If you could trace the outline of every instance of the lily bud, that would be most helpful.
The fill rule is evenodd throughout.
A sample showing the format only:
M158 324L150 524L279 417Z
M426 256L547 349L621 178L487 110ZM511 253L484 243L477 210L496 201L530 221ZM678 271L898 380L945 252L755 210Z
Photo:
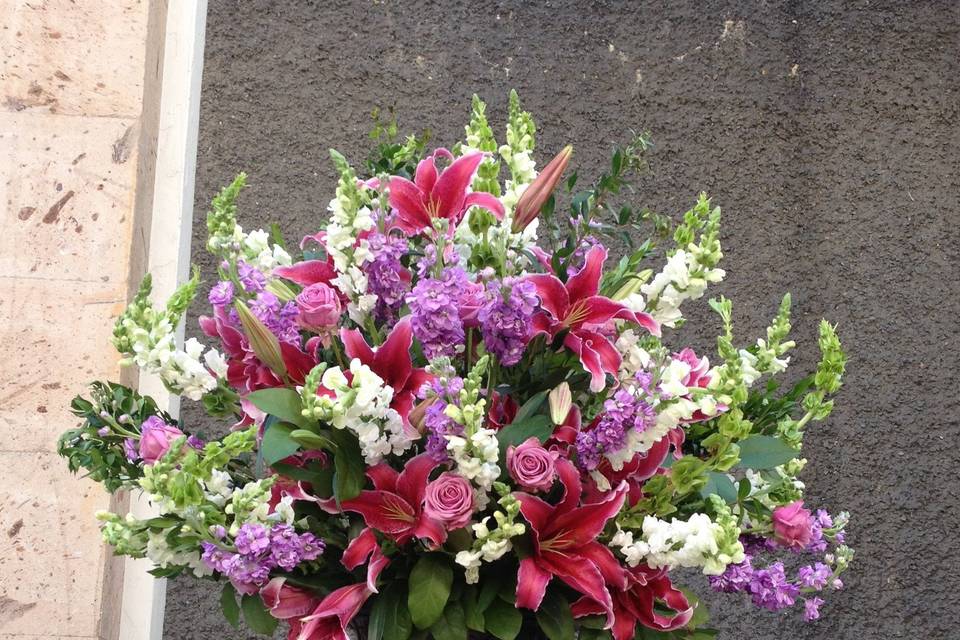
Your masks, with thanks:
M524 192L519 199L514 209L512 228L513 232L520 232L530 224L539 214L541 208L548 199L562 176L573 150L572 146L568 145L562 150L545 166L543 170Z
M251 348L257 357L280 378L285 378L288 373L282 355L278 339L249 309L243 302L238 300L235 305L242 326Z
M619 289L610 298L618 301L624 299L638 291L643 284L651 277L653 273L651 269L644 269L631 278Z
M548 399L551 420L556 425L561 425L566 419L570 412L572 405L572 397L570 388L568 383L565 381L549 392Z
M266 288L269 292L273 293L282 302L288 302L295 299L297 294L285 283L278 279L273 279L267 283Z
M408 416L408 420L411 426L421 435L425 433L424 422L427 409L437 401L438 397L431 397L420 402L411 410Z

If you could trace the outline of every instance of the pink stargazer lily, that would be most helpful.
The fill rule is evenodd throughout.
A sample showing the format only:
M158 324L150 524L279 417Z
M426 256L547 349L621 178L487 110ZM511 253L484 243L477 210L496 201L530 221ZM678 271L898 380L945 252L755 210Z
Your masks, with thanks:
M582 486L578 470L566 459L557 460L557 472L566 492L558 505L551 505L538 497L521 492L514 493L520 504L520 512L529 524L533 546L533 553L520 561L516 594L516 606L535 610L539 609L550 581L556 577L592 601L599 603L608 617L608 629L614 623L613 602L608 584L620 589L627 588L626 574L609 548L596 540L609 519L616 515L624 503L627 487L623 484L611 491L599 502L578 506L582 495Z
M373 483L375 489L362 491L356 498L342 501L339 510L333 499L319 501L320 506L330 513L338 513L342 510L359 513L368 527L381 532L401 546L416 537L426 540L436 547L446 540L447 532L441 523L425 514L423 508L424 497L430 474L438 464L429 454L425 453L417 456L406 463L402 472L398 472L384 462L368 469L367 476Z
M611 632L614 640L631 640L635 637L637 623L660 632L666 632L682 628L689 622L695 610L684 594L672 585L665 568L655 570L642 565L625 571L627 588L616 588L613 592L614 623ZM578 618L590 615L601 615L607 611L602 604L588 597L583 597L572 605L571 609L574 616Z
M340 334L348 357L359 359L361 363L366 365L388 385L393 388L393 398L390 406L399 413L404 422L405 428L411 431L410 435L417 436L409 421L409 415L413 407L416 393L422 385L433 377L423 369L413 367L410 352L412 344L412 328L408 315L397 322L383 344L374 351L365 340L361 332L357 330L342 329Z
M438 172L435 161L438 154L453 158L447 150L439 150L423 160L417 166L414 182L399 176L391 177L389 185L389 204L397 210L397 225L408 234L417 234L432 227L434 219L443 218L449 221L451 229L459 223L468 209L473 206L483 207L500 219L504 216L503 204L489 193L467 191L484 156L482 152L469 153L455 160L443 172Z
M632 311L622 304L598 294L603 265L607 257L607 250L600 245L595 245L586 253L584 267L564 283L552 274L538 274L527 277L535 284L544 313L537 314L534 318L535 330L553 337L565 330L564 345L578 355L584 367L592 376L590 388L593 392L600 392L605 386L605 373L616 374L622 361L621 356L609 339L597 330L614 318L637 323L656 336L660 335L660 326L648 313Z

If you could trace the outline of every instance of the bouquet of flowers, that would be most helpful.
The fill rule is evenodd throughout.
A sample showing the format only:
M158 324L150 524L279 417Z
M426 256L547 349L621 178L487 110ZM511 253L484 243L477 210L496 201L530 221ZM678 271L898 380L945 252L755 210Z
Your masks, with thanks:
M394 124L377 124L379 143L362 179L339 153L330 153L340 176L327 221L298 245L303 259L293 260L278 229L245 232L236 222L236 201L246 179L242 173L212 201L207 248L218 259L220 280L208 290L212 312L199 320L211 348L192 338L178 349L174 331L200 287L197 272L161 307L150 301L150 277L116 323L113 343L124 358L233 426L222 437L207 439L161 410L153 400L114 383L98 383L72 406L84 423L62 436L59 453L111 491L140 490L156 505L156 518L100 513L104 538L120 554L151 559L158 577L185 573L221 582L225 618L269 635L284 620L291 640L366 638L377 640L545 637L551 639L713 638L703 605L676 581L701 571L715 590L743 594L772 612L800 605L807 620L817 619L826 591L838 589L853 552L843 543L847 515L808 509L803 500L801 444L806 426L829 415L846 362L833 326L821 322L816 372L783 391L775 380L789 361L790 297L785 297L765 336L740 347L733 334L730 300L710 299L721 329L714 361L676 344L682 305L721 280L720 209L702 194L671 232L669 219L626 205L631 178L644 170L645 134L614 150L609 169L583 191L575 174L564 176L572 149L564 149L538 172L533 158L535 126L512 93L504 145L499 145L476 96L464 143L427 153L424 137L397 139ZM650 240L633 243L646 227ZM643 264L666 259L661 269Z

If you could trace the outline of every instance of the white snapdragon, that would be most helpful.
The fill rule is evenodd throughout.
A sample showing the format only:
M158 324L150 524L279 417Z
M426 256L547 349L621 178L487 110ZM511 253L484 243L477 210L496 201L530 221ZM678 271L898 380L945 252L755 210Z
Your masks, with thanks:
M497 463L499 455L499 444L494 430L486 428L480 428L470 435L465 437L454 435L446 435L447 443L447 449L457 467L457 472L473 482L483 491L478 494L478 499L485 502L486 494L492 489L494 481L500 476L501 470Z
M642 535L635 539L633 532L619 530L610 542L611 546L619 548L629 566L634 567L643 563L655 569L663 567L672 568L676 567L699 568L707 575L720 575L728 564L740 562L744 559L742 545L736 544L729 554L723 551L723 543L726 533L723 526L712 521L708 515L697 512L687 520L673 519L669 521L646 515L642 524Z
M639 346L640 336L637 332L631 329L626 329L618 337L615 344L617 350L622 356L619 379L623 380L630 379L638 372L649 369L652 359L650 353L646 350Z
M351 378L350 382L339 367L327 368L321 379L321 384L335 394L331 396L322 396L317 399L320 414L319 418L329 422L334 428L348 429L357 435L367 465L375 465L390 453L401 454L413 444L411 438L405 433L400 415L390 405L393 398L393 389L358 359L353 359L350 364Z
M147 558L160 568L167 568L173 566L188 566L196 577L212 576L213 570L202 561L199 551L179 551L172 549L166 539L167 531L149 531L145 552Z
M709 283L719 283L725 275L725 270L703 264L699 259L700 254L697 245L691 244L687 250L680 249L670 256L662 271L655 276L652 281L641 286L641 293L647 298L648 310L655 319L663 325L673 328L682 317L680 305L687 300L695 300L702 297Z
M219 507L223 507L227 501L231 499L234 489L233 480L229 473L218 469L212 469L210 478L204 481L204 496L207 501Z
M275 244L271 246L269 233L262 229L258 229L243 236L241 229L242 240L241 244L244 260L264 273L269 273L278 266L286 266L292 264L292 257L279 245Z
M231 536L235 536L243 524L254 522L264 523L269 522L272 479L267 480L261 479L247 484L240 488L233 491L229 500L223 509L225 513L233 516L233 521L228 531Z

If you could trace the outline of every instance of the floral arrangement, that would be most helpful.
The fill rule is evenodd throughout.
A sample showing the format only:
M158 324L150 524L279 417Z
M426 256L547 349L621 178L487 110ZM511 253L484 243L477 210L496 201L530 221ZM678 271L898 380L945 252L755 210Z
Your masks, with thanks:
M482 102L475 97L464 143L427 153L423 136L397 140L394 124L377 127L379 143L362 179L339 153L331 152L340 177L325 225L300 243L301 260L293 260L277 228L246 233L236 222L236 202L246 178L242 174L214 199L207 219L209 251L218 259L220 279L208 291L211 313L199 323L212 348L191 337L180 349L174 331L200 287L197 272L161 307L150 301L150 277L116 323L113 342L125 361L159 377L171 392L202 403L207 413L232 425L224 437L206 439L130 388L99 382L72 406L82 425L62 436L59 453L110 491L142 490L157 508L153 519L101 513L103 537L120 554L151 559L157 576L188 574L221 582L225 618L269 635L284 620L291 640L366 638L377 640L545 637L552 639L713 638L703 604L677 580L701 571L716 591L741 594L771 612L798 606L807 620L818 619L825 592L838 589L853 552L843 543L847 515L808 509L803 500L801 444L806 426L829 415L846 362L833 326L821 322L817 371L783 392L775 380L789 362L790 298L786 295L764 337L737 347L728 299L709 300L721 326L716 361L675 344L684 321L681 307L721 280L720 209L702 194L672 230L667 218L617 203L628 198L631 178L644 171L645 134L614 150L609 170L579 192L576 173L563 179L572 149L564 149L538 172L534 159L535 124L512 93L504 145L497 145ZM651 238L638 246L631 241L646 227ZM560 200L569 202L569 215L558 214Z

